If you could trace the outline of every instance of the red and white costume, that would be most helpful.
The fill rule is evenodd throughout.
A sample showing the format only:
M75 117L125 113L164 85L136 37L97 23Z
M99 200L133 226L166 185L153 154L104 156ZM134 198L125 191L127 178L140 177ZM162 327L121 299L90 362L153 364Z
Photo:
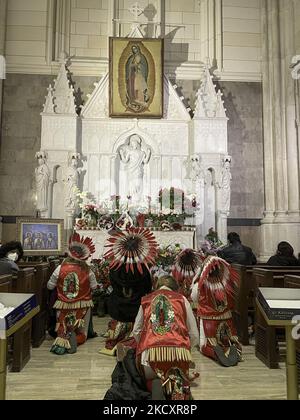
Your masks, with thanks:
M79 234L75 233L70 239L69 244L69 255L55 271L52 275L47 286L49 290L57 289L57 299L53 306L57 311L57 326L56 324L57 337L52 347L52 351L58 354L64 354L64 350L69 350L71 346L69 341L71 333L76 331L77 337L77 344L82 344L86 339L86 334L83 329L85 322L90 315L90 308L93 307L92 294L92 290L97 288L97 282L93 273L87 264L86 261L95 250L93 243L90 238L80 238Z
M239 283L239 279L237 274L226 261L214 256L209 256L203 263L202 267L194 278L192 293L192 300L198 305L197 314L200 326L200 351L205 355L216 360L225 366L231 366L235 365L242 360L241 355L242 349L238 339L232 316L232 311L234 307L235 296Z
M167 394L173 399L190 399L189 384L189 368L192 360L191 355L191 347L196 344L199 338L196 322L189 303L186 298L179 293L173 291L166 287L162 287L157 291L150 294L142 299L141 306L134 325L133 334L137 342L137 348L136 352L138 361L145 377L149 382L156 378L161 378Z

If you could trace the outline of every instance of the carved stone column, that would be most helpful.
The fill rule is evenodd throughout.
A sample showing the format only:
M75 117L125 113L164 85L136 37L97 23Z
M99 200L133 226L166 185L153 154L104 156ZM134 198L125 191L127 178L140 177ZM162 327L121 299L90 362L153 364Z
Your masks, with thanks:
M159 192L161 185L161 157L159 156L154 156L153 161L154 159L154 172L155 176L154 183L154 188L153 186L151 187L152 191L151 192L151 209L154 214L158 214L160 211L160 206L158 198Z
M221 71L223 66L223 61L222 44L223 40L222 19L222 0L200 0L200 12L201 50L201 61L206 63L208 59L212 66Z
M227 234L228 230L227 226L228 212L222 211L218 211L217 214L217 228L218 236L222 243L225 244L227 243Z
M6 28L7 8L7 0L0 0L0 55L5 56L5 40ZM4 80L0 79L0 133L1 133L2 121L2 110L3 90L3 81Z
M294 246L296 251L300 251L300 221L299 198L299 154L296 121L295 83L289 69L292 58L295 54L295 36L294 26L296 22L294 11L294 5L293 1L275 0L263 0L262 18L264 38L263 51L263 84L264 106L264 157L265 179L265 212L261 232L262 246L260 260L266 260L275 250L279 241L288 241Z
M70 53L70 36L71 14L71 0L57 0L56 17L56 22L55 45L55 55L56 61L59 61L60 55L62 52L66 52L68 56Z
M110 157L110 195L112 196L116 195L117 190L116 169L117 155L115 154Z

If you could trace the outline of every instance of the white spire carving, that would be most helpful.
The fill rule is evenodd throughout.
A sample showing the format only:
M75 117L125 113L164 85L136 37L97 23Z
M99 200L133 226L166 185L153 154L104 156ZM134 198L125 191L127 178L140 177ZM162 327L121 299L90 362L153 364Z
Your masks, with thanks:
M54 98L52 85L50 84L47 90L48 90L48 94L46 97L46 101L43 108L43 113L48 114L54 114L55 112Z
M201 85L197 93L196 107L195 109L194 118L227 118L226 114L226 110L224 106L224 102L222 98L223 94L222 94L221 90L216 91L216 86L213 82L213 77L210 72L208 64L207 66L206 64Z
M54 81L54 88L51 87L52 91L50 93L48 89L48 94L44 108L44 112L48 108L49 100L51 104L51 95L52 95L54 106L54 113L56 114L77 115L77 109L75 95L75 91L71 80L71 76L68 67L68 60L65 53L62 53L60 57L60 62L61 66L57 77Z

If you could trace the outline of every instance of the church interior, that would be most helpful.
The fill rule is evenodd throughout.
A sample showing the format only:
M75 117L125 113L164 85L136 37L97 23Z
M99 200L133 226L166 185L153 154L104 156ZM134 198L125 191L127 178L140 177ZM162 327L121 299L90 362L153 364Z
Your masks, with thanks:
M300 0L0 0L0 400L299 400L300 387Z

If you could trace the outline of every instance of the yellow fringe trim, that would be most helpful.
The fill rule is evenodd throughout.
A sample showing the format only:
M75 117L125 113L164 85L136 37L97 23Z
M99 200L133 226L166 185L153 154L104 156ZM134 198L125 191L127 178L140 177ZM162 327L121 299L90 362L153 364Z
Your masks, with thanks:
M204 320L227 320L232 318L232 312L230 311L227 312L222 315L218 316L206 316L208 317L201 316L200 318Z
M76 321L74 325L74 328L83 328L85 324L85 323L84 319L80 319L76 320Z
M79 309L90 308L94 306L92 300L84 301L80 301L73 303L68 303L57 300L54 305L53 308L61 310L72 310Z
M217 346L218 343L216 338L207 338L209 344L214 347Z
M57 337L53 344L53 345L57 345L63 348L70 349L71 347L69 341L60 337Z
M184 348L172 347L158 347L154 348L150 348L149 351L149 362L163 362L184 361L188 362L192 361L192 359L190 351Z

